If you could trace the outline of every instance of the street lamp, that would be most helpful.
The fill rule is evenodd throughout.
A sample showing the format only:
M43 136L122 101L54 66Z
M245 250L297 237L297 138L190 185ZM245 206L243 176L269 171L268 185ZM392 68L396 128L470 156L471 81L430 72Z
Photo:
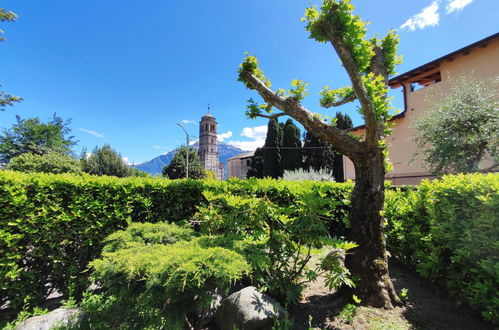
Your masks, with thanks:
M186 179L190 178L189 177L189 135L184 126L178 123L176 124L183 129L186 135L186 143L187 141L186 150Z

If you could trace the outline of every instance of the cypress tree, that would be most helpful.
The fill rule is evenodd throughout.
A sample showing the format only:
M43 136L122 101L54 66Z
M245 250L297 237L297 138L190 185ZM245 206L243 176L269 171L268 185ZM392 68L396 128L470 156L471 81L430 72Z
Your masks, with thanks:
M263 150L265 150L261 148L257 148L251 160L250 166L247 173L247 178L253 177L258 178L263 178Z
M337 182L344 182L343 163L343 155L339 154L332 146L319 139L309 132L306 132L304 142L304 162L303 169L311 169L318 170L322 168L328 169L333 171L333 176ZM336 115L336 127L343 130L347 130L353 127L351 118L347 115L343 115L339 111Z
M264 146L263 155L263 176L266 177L278 178L280 175L280 163L281 157L279 147L279 124L276 118L272 118L269 120L267 134Z
M281 165L282 171L287 170L294 170L302 167L302 154L301 147L300 130L294 123L291 119L288 119L284 125L283 134L283 139L281 153L282 158L281 161Z

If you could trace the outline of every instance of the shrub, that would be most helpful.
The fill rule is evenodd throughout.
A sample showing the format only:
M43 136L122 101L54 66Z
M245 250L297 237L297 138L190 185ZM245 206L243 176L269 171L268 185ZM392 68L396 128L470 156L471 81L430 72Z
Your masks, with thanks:
M466 302L480 311L485 318L497 324L499 320L499 293L497 289L499 282L499 249L498 245L499 229L499 174L483 174L462 175L446 176L439 180L423 182L418 190L387 195L386 217L388 222L387 230L389 251L398 259L416 269L421 276L445 286L451 296Z
M328 269L313 266L309 263L316 250L326 246L339 248L347 250L356 246L355 244L330 239L326 224L318 215L326 212L323 207L328 204L320 197L312 192L303 193L296 204L280 207L274 204L267 199L227 194L217 194L210 192L205 192L205 196L210 204L206 207L199 207L199 212L197 216L202 225L202 232L211 235L232 234L222 242L222 246L234 249L245 256L252 267L252 278L253 284L261 287L273 296L287 304L293 304L298 302L305 283L316 279L320 272L327 272L328 280L332 288L345 284L352 286L353 284L348 278L348 271L340 264ZM234 245L230 240L238 242Z
M336 180L333 175L333 171L328 169L322 168L324 169L315 170L311 168L307 170L299 168L295 170L290 171L289 169L284 171L283 179L286 181L300 181L304 180L315 181L328 181L332 182Z
M26 153L19 155L11 160L6 167L5 169L22 172L34 172L53 173L57 174L62 173L73 173L77 174L82 173L82 168L79 160L65 154L53 151L49 151L48 153L41 155L40 154Z
M231 284L249 272L249 267L243 257L235 252L219 247L203 247L195 241L181 241L171 244L154 243L163 229L175 234L166 236L182 236L191 234L183 228L165 224L143 224L141 233L154 233L152 241L148 242L138 235L136 226L108 237L106 241L115 242L118 237L132 238L133 243L119 247L115 245L106 247L104 252L102 257L92 262L91 265L94 271L91 277L105 289L104 293L96 295L87 295L82 305L88 314L88 323L91 328L108 327L130 329L143 328L156 329L161 328L182 329L187 319L191 325L196 323L196 310L209 304L214 293L226 291Z

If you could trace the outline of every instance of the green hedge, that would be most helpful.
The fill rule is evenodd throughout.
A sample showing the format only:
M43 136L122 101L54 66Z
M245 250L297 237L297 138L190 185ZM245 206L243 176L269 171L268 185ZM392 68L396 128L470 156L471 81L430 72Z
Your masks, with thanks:
M385 214L388 224L387 229L388 247L391 254L402 262L412 267L423 277L431 280L445 287L450 295L463 302L467 303L481 312L485 318L497 324L499 319L499 174L475 174L469 175L446 176L442 179L431 182L424 181L417 190L401 192L388 191Z
M330 227L338 232L345 232L343 221L348 209L348 197L352 185L339 184L289 183L273 180L257 180L220 182L212 180L201 181L189 180L171 180L148 178L125 178L46 174L37 173L29 174L1 170L0 175L0 305L10 301L10 307L20 308L27 303L36 304L43 300L52 288L66 295L79 296L87 284L88 275L85 271L89 262L99 255L103 239L112 232L126 227L133 222L173 222L190 219L200 205L205 205L203 191L208 190L266 197L278 204L284 205L296 202L303 191L312 190L331 201L331 215L325 215L335 221L329 221Z
M48 292L47 284L65 294L78 295L86 285L88 275L85 271L89 262L99 255L103 239L112 232L126 227L133 222L173 222L191 219L199 206L207 206L202 191L269 198L275 204L283 206L299 203L304 192L310 192L327 201L329 212L320 216L328 222L330 234L344 237L348 231L347 215L352 184L320 182L290 182L269 179L216 181L172 180L148 178L125 178L21 173L0 170L0 305L9 301L12 307L19 308L28 302L36 303L45 298ZM417 270L422 276L442 284L448 289L450 294L482 311L484 316L497 323L499 299L497 292L499 273L499 222L499 174L477 175L448 176L441 180L425 182L415 189L391 189L387 192L385 209L388 249L394 257Z

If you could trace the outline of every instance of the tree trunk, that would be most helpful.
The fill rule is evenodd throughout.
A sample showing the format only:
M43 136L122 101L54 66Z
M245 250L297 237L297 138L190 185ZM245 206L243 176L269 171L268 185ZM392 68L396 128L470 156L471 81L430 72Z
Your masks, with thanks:
M381 150L377 149L371 152L366 153L363 161L355 164L355 185L352 195L352 206L350 214L351 233L349 238L359 245L347 258L346 263L354 278L358 279L356 289L357 296L362 300L362 304L374 307L391 308L396 305L402 305L395 291L389 275L384 234L384 219L381 213L384 202L384 162Z

